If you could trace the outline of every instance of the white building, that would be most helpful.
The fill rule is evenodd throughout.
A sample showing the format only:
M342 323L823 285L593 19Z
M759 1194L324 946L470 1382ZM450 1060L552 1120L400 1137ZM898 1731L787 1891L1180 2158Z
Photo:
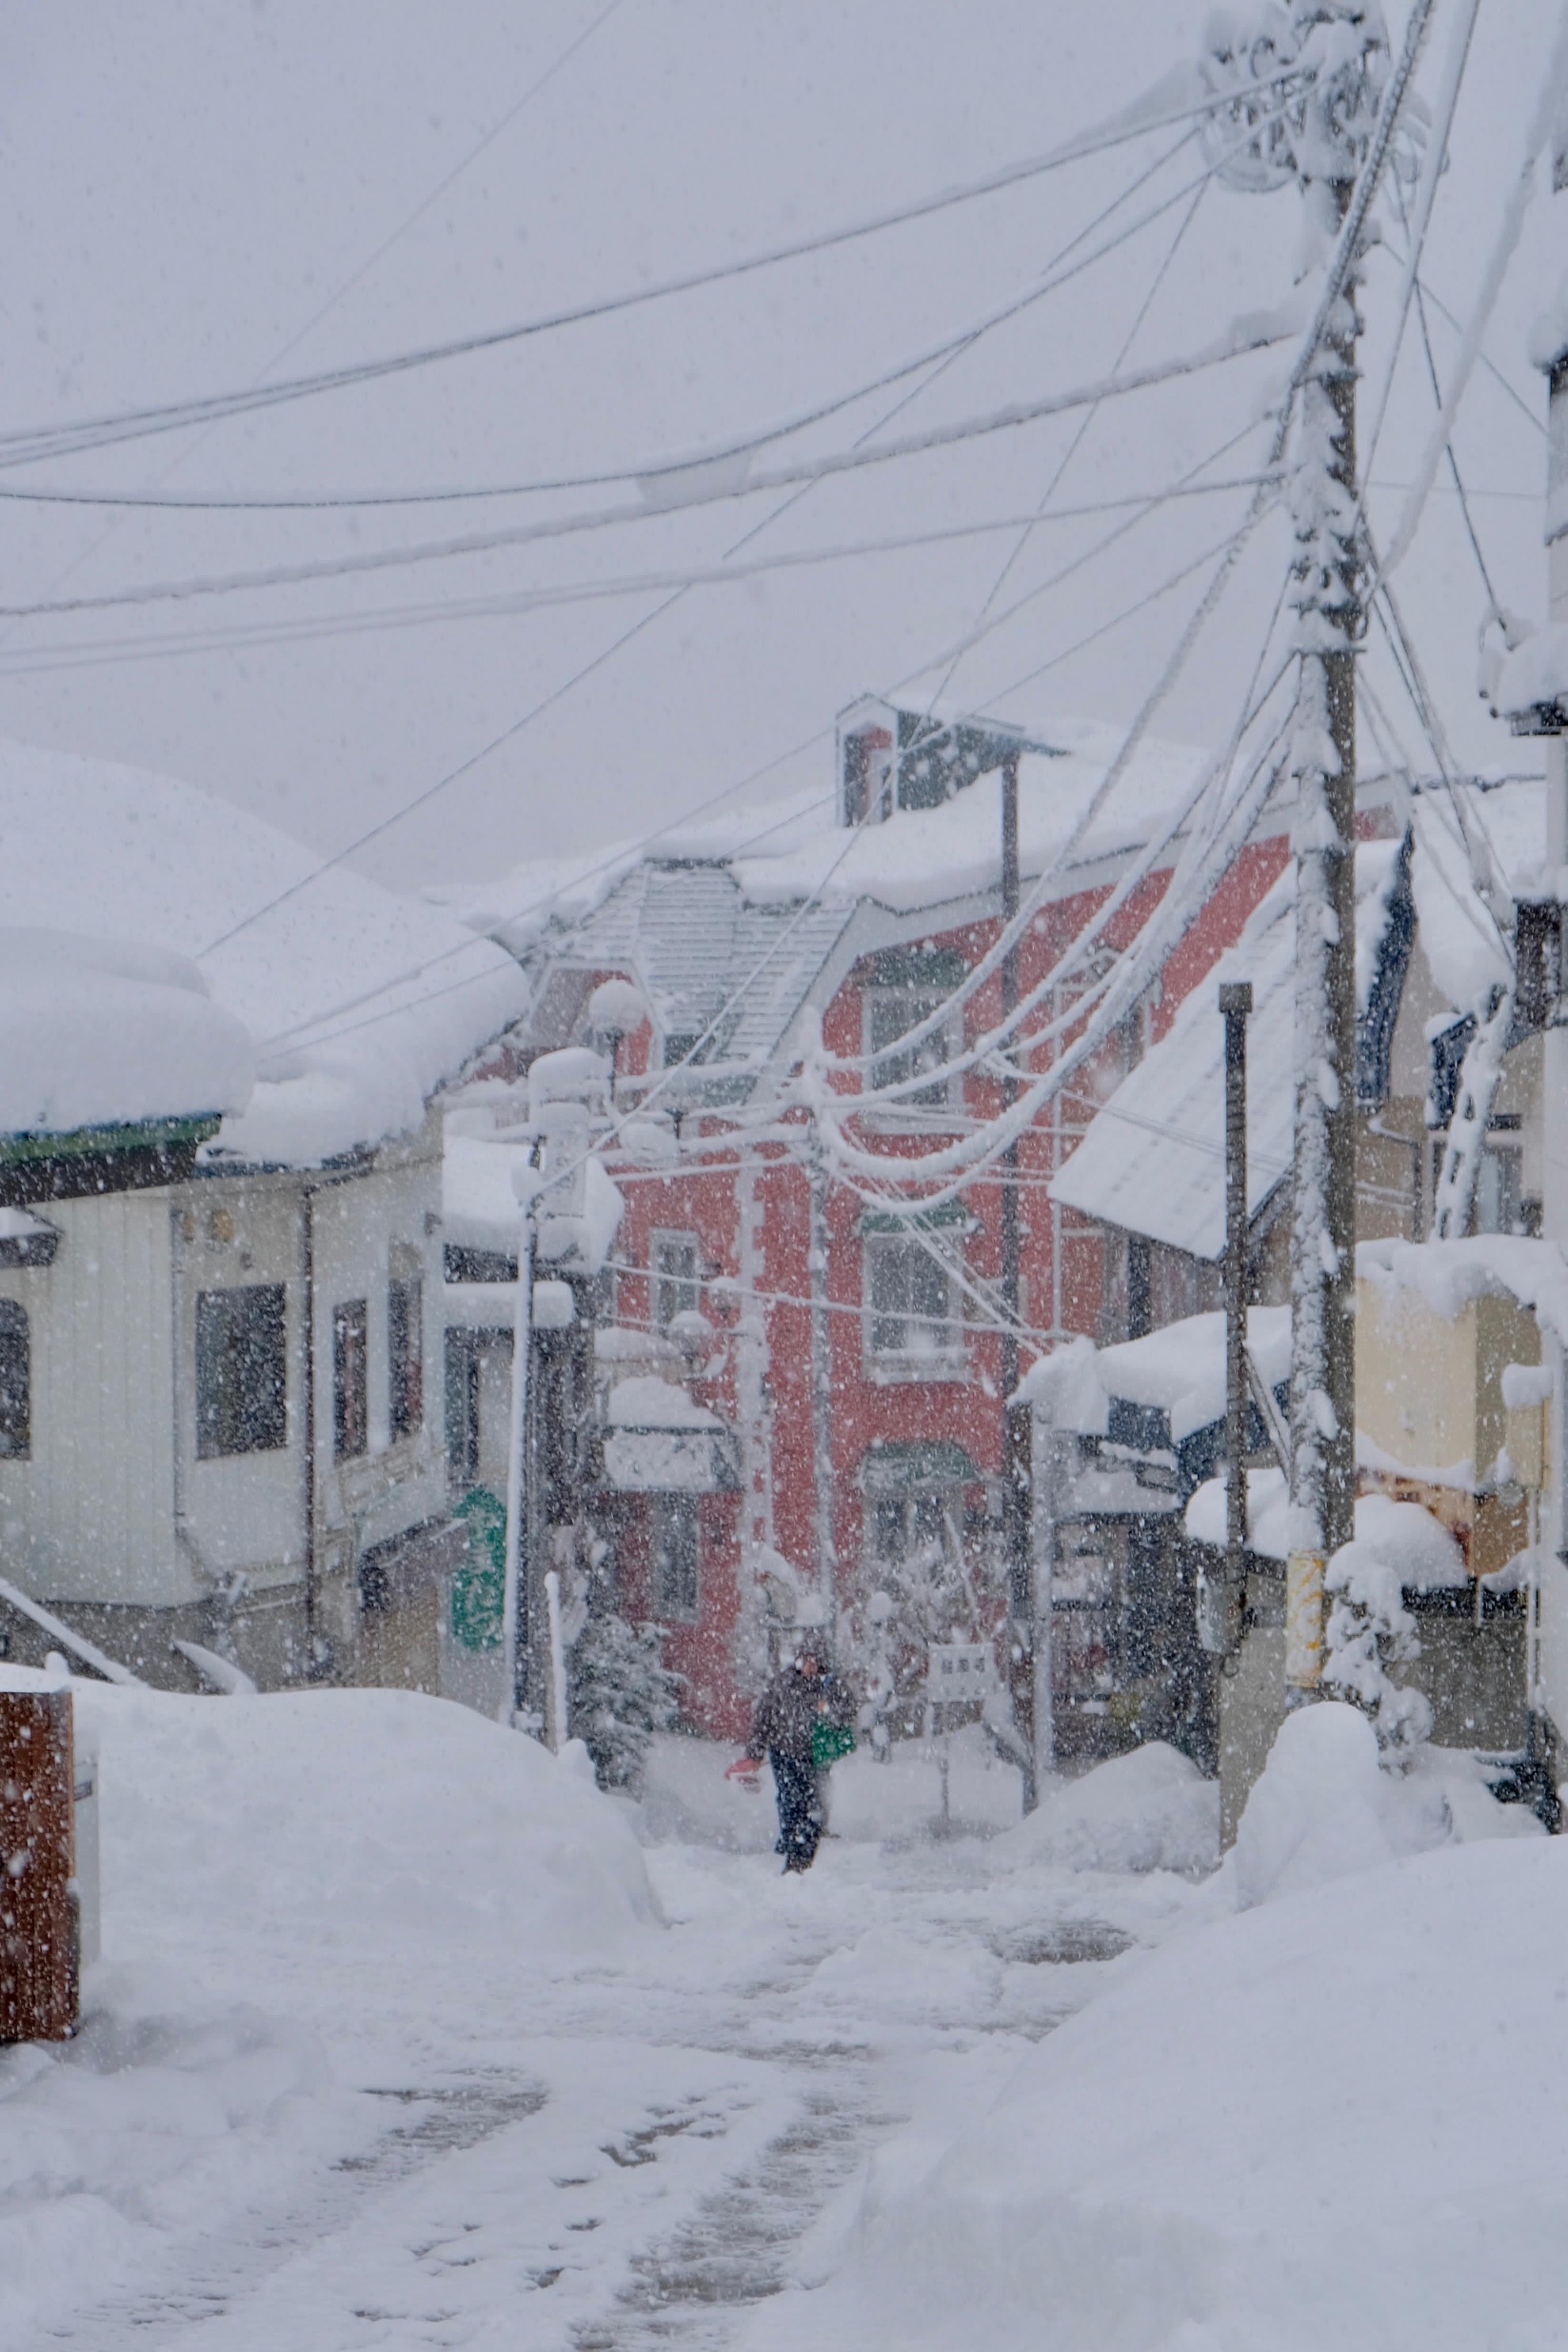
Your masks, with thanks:
M442 1585L461 1546L447 1525L438 1319L425 1309L441 1281L441 1129L430 1098L520 1010L526 989L511 959L438 913L316 860L288 837L192 787L108 765L0 746L0 987L30 959L20 925L137 944L125 978L101 945L85 981L59 944L30 994L49 1048L32 1057L41 1083L0 1086L0 1573L150 1681L189 1680L181 1641L228 1655L264 1684L320 1676L436 1684Z

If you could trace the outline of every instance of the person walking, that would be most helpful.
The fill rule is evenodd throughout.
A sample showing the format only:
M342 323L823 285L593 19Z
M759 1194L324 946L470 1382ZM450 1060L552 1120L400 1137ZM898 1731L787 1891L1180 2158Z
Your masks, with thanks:
M759 1699L744 1756L729 1768L730 1775L754 1774L765 1755L774 1777L780 1829L778 1847L786 1873L809 1870L825 1826L825 1776L833 1761L853 1749L854 1699L845 1683L829 1669L823 1642L805 1637L792 1664L776 1675Z

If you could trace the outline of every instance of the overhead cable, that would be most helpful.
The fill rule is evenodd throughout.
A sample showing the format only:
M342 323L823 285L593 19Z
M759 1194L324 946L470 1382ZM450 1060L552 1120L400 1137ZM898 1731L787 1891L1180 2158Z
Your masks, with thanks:
M0 450L13 463L69 452L72 448L166 431L347 388L461 358L726 282L800 258L808 257L1001 190L1163 128L1199 121L1229 103L1222 97L1208 97L1195 105L1186 94L1180 102L1131 110L1033 159L1004 167L967 183L846 225L737 259L480 332L310 374L188 400L127 409L80 419L67 426L17 429L0 435ZM1259 88L1286 86L1294 77L1285 71Z

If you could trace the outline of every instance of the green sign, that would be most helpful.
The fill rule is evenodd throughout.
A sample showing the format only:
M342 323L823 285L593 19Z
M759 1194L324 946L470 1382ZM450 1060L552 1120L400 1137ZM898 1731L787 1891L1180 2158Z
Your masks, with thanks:
M467 1524L467 1552L451 1584L451 1626L454 1639L465 1647L476 1651L496 1648L502 1640L506 1580L506 1516L505 1504L485 1486L475 1486L458 1504L454 1516Z

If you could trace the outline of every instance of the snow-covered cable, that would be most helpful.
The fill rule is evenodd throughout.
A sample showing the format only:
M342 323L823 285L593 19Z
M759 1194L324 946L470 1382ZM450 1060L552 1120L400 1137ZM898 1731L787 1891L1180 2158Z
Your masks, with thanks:
M1115 376L883 441L874 441L756 472L694 466L682 496L654 504L642 497L565 516L349 556L309 560L228 573L156 582L82 596L0 604L0 618L18 619L116 608L268 588L441 561L631 524L666 520L671 515L895 462L1013 429L1221 366L1277 344L1289 330L1279 316L1238 320L1232 333L1186 354Z
M1481 278L1441 409L1418 465L1415 481L1382 560L1380 577L1391 577L1409 551L1489 322L1518 241L1526 210L1535 190L1539 156L1550 139L1568 92L1568 7L1562 7L1550 61L1530 117L1523 158L1510 192Z
M998 191L1165 128L1201 121L1224 106L1223 98L1206 97L1195 106L1187 97L1167 107L1137 108L1033 159L1002 169L965 184L836 229L728 262L469 336L275 383L179 402L123 409L59 427L18 429L0 436L0 452L16 462L182 427L346 388L497 348L727 281L814 254ZM1282 90L1296 78L1288 71L1273 78Z

